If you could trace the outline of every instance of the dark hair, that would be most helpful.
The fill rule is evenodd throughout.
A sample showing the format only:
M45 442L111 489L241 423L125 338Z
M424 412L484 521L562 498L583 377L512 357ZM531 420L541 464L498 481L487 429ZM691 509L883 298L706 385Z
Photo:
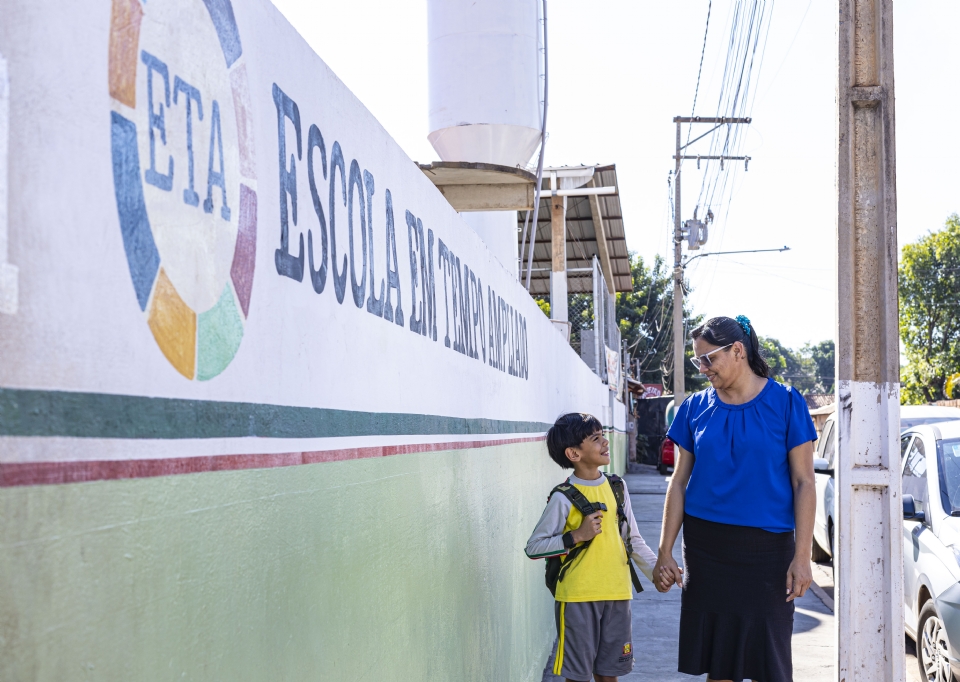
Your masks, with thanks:
M749 365L754 374L760 377L767 378L770 374L770 368L762 356L758 337L752 324L748 324L750 332L746 333L737 320L723 316L711 318L691 332L693 339L703 338L707 342L715 346L722 347L738 341L742 342L745 348Z
M562 468L566 469L573 468L573 463L566 457L566 449L570 447L578 447L588 437L602 430L602 425L596 417L585 413L567 413L558 418L553 426L548 430L546 438L548 452L551 458Z

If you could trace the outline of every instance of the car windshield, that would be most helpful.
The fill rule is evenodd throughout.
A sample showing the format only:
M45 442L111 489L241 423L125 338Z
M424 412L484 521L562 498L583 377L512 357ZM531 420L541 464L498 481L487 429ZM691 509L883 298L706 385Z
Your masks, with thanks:
M960 439L946 439L940 442L940 453L941 461L940 472L942 501L946 510L955 516L960 515Z

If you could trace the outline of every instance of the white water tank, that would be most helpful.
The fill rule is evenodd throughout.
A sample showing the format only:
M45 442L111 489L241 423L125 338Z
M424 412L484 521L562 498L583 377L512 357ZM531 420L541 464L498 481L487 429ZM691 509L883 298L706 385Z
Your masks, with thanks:
M513 167L526 165L537 148L540 135L540 60L538 0L428 0L429 140L443 161L480 162Z

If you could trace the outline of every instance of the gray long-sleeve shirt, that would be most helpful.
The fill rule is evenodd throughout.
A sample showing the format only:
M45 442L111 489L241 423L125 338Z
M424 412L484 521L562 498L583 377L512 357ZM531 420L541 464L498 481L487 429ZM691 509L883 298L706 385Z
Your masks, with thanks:
M565 525L573 503L563 494L558 492L552 495L524 550L529 558L535 559L566 554L568 550L564 546L562 537ZM628 532L633 551L631 558L646 577L653 582L653 570L658 556L647 545L639 532L632 509L629 492L624 481L624 511L629 523L623 538L627 539L626 532ZM590 481L570 476L570 483L585 486L599 486L606 480L602 474L599 479Z

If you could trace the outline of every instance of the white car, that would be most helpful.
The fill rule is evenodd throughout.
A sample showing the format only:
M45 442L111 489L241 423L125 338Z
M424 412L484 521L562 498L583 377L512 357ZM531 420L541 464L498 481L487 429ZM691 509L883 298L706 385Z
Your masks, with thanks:
M814 530L814 539L812 556L815 561L827 561L833 556L835 511L834 506L834 477L837 431L835 414L828 417L816 446L814 464L816 479L817 503ZM923 405L924 406L901 406L900 424L901 431L922 425L931 424L960 419L960 408Z
M960 674L960 542L960 420L910 428L901 435L901 487L904 512L903 537L905 630L917 643L917 656L922 679L934 682L950 682Z

